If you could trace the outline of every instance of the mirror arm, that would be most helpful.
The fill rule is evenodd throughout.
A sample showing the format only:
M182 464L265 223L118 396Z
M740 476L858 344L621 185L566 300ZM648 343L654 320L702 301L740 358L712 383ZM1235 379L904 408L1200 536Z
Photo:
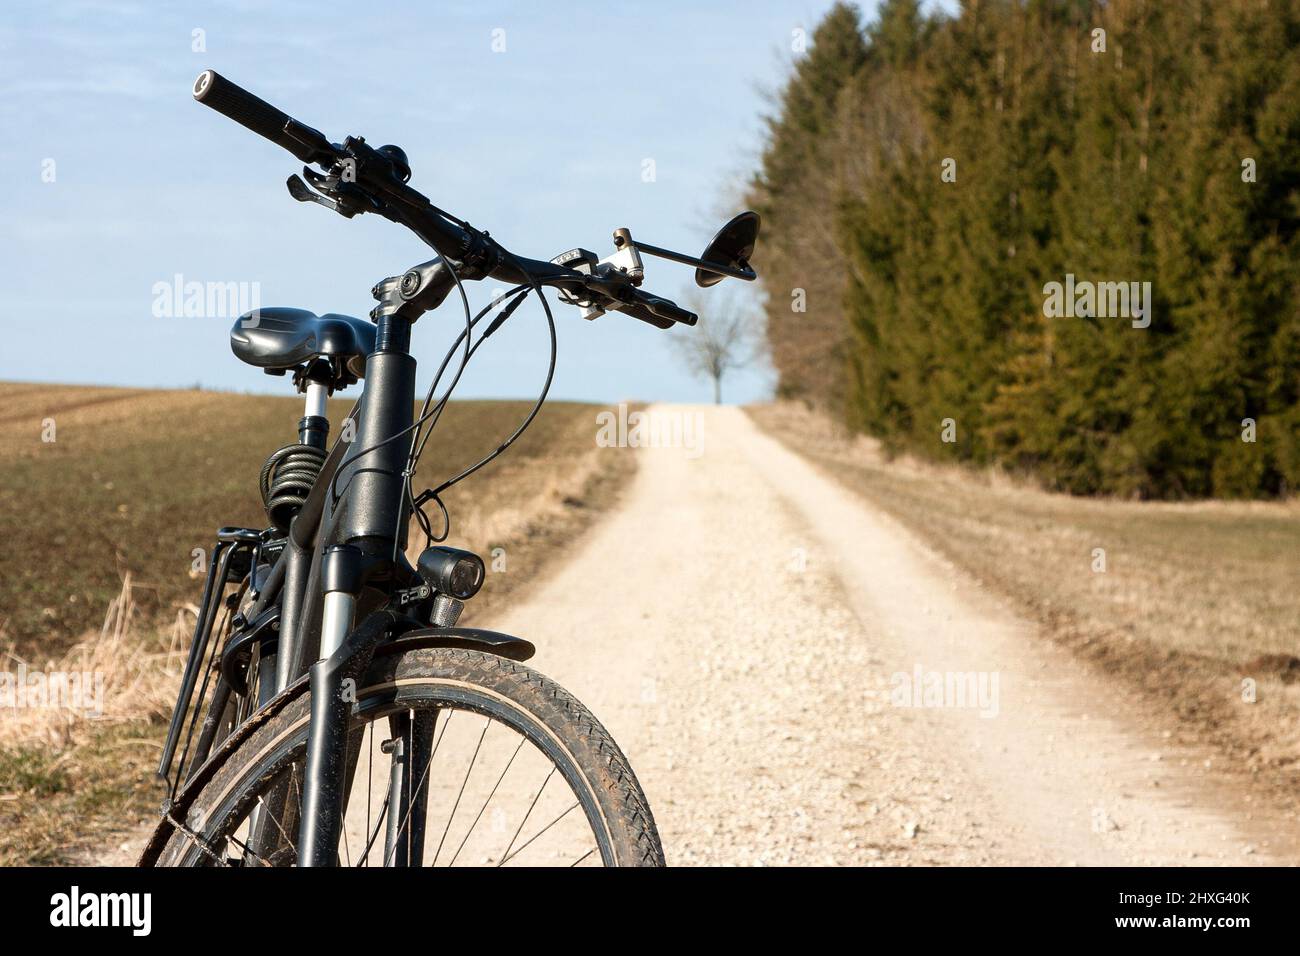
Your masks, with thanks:
M734 269L727 265L707 261L648 244L638 240L634 240L634 244L638 250L650 255L687 265L691 265L708 272L749 281L753 281L757 276L753 269L749 268L747 262L745 270Z

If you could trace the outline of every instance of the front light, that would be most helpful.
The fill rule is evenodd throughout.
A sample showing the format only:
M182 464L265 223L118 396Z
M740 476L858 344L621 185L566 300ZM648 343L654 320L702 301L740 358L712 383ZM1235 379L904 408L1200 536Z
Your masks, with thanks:
M471 598L480 590L485 579L485 567L481 558L472 552L448 547L436 546L427 549L420 555L417 565L421 578L434 590L462 601Z

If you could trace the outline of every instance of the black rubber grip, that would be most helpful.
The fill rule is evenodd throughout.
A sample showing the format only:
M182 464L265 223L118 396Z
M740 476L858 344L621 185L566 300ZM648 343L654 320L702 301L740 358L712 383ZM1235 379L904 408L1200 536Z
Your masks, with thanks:
M693 326L698 322L698 315L680 307L671 301L647 294L643 294L644 300L650 311L659 316L677 323Z
M197 101L217 111L294 154L306 162L311 158L311 150L287 134L284 127L292 118L273 106L212 70L207 70L200 74L194 83L193 94Z
M659 316L641 302L626 303L619 307L618 311L661 329L668 329L674 326L673 320Z

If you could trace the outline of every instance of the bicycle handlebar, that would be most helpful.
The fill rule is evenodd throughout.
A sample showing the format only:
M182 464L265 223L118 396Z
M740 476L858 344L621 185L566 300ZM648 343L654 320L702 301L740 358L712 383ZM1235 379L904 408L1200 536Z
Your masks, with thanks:
M410 171L397 168L390 153L374 149L359 138L350 138L341 146L333 144L323 135L210 69L197 77L192 91L195 99L290 152L302 162L330 167L342 161L357 161L353 190L359 186L365 199L377 204L372 210L405 225L443 255L463 260L474 257L482 267L483 275L514 282L531 282L590 289L590 276L557 264L513 256L490 236L443 212L405 181ZM612 308L626 307L628 314L664 329L678 323L694 325L699 317L668 300L628 286L612 299ZM344 211L345 196L335 201L335 208ZM347 216L367 209L348 207Z

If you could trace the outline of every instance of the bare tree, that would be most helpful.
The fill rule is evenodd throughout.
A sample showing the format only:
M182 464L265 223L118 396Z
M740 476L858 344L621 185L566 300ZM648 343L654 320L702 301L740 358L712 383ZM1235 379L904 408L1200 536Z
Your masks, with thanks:
M720 405L722 380L729 371L746 365L756 358L762 346L761 324L761 310L728 291L714 290L704 293L692 290L684 299L686 306L699 315L699 323L693 328L679 327L671 338L686 367L694 376L712 380L715 403Z

